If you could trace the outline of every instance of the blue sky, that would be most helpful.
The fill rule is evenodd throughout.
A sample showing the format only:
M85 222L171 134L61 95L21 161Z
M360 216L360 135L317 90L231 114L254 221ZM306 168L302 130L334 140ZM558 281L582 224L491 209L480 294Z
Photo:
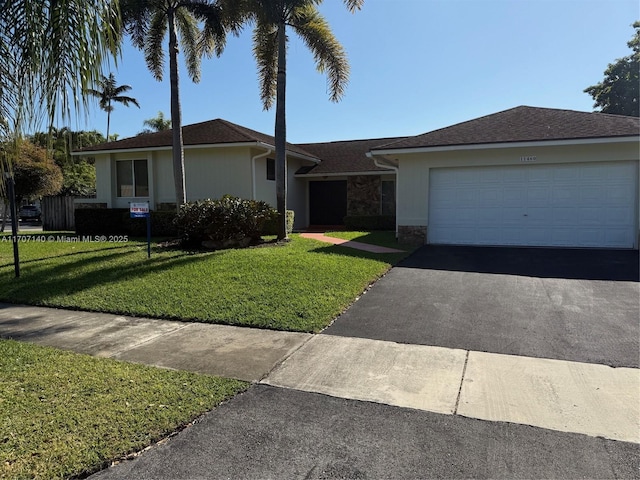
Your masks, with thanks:
M291 32L288 58L287 121L288 140L295 143L392 136L414 135L520 105L592 111L593 100L582 90L602 80L607 64L631 52L626 43L633 35L632 23L640 18L638 0L366 0L363 10L351 15L340 0L327 0L320 8L348 53L351 69L349 86L342 101L334 104L328 98L325 77L317 72L311 55ZM201 83L193 85L181 63L181 93L183 125L221 118L273 135L275 109L264 112L259 97L256 66L251 51L251 32L247 28L239 38L230 37L222 58L203 59ZM134 135L143 128L143 121L162 111L169 117L170 95L167 70L164 82L157 82L148 71L141 53L127 45L115 71L118 84L131 84L130 94L139 101L141 108L118 105L112 114L111 131L122 138ZM94 103L87 119L71 126L75 129L106 129L106 115Z

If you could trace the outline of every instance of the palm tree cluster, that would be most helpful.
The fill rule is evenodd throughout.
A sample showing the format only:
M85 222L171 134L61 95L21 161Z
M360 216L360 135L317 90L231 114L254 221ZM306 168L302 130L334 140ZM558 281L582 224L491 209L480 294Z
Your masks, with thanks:
M0 13L0 52L2 58L17 58L18 62L1 65L0 78L3 83L27 64L27 82L34 86L39 78L45 79L44 88L38 91L51 111L60 95L68 106L68 86L74 94L81 92L100 97L100 107L107 111L108 118L114 102L138 104L133 98L121 95L131 87L125 85L118 87L113 76L101 76L102 55L109 50L115 55L123 34L129 35L134 46L143 51L147 66L156 79L163 80L165 65L165 40L168 35L168 50L171 99L171 122L173 134L173 159L176 201L178 207L186 202L182 129L179 87L178 54L182 50L190 80L199 83L201 58L222 55L228 34L239 34L244 25L253 27L253 52L257 63L260 83L260 94L265 110L276 104L275 132L277 207L280 214L279 239L286 239L286 72L287 28L292 29L303 41L314 57L318 71L329 76L329 98L336 102L342 97L348 80L349 70L346 54L317 8L324 0L120 0L118 13L115 0L4 0ZM52 30L61 34L50 44L45 32L31 25L32 11L40 9L49 13L61 11L64 15L51 15ZM7 103L16 90L5 91L0 83L0 120L7 117ZM13 31L20 32L19 39L25 40L34 33L41 39L33 51L25 48L30 42L15 41ZM342 0L346 7L352 12L361 8L365 0ZM64 44L65 34L76 43ZM30 104L20 96L19 106ZM12 49L18 50L19 56L11 57ZM54 75L53 66L57 68L58 76Z

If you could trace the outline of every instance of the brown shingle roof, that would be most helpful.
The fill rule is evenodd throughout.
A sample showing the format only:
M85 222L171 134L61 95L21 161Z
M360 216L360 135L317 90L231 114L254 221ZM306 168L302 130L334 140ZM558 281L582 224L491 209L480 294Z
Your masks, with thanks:
M640 135L640 120L636 117L524 106L520 106L511 109L482 117L378 147L373 150L392 150L410 148L519 142L534 141L568 140Z
M210 121L183 126L183 142L185 146L198 145L210 145L232 143L242 143L259 142L273 146L275 141L273 137L221 119L216 119ZM106 143L85 148L82 152L122 150L135 149L146 149L162 147L170 147L172 143L172 130L166 130L159 132L140 135L113 142ZM293 144L287 143L287 151L314 158L314 155Z
M366 153L377 146L400 140L406 137L395 137L393 138L387 138L360 140L317 143L298 144L298 146L311 153L321 159L321 163L301 173L324 175L346 173L379 172L388 172L390 171L376 166L373 160L367 157Z

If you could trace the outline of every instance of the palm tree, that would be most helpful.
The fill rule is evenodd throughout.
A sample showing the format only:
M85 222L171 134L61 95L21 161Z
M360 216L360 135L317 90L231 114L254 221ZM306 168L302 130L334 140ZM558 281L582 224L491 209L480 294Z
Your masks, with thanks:
M321 4L323 0L245 0L245 10L247 19L255 23L253 38L253 51L258 65L261 97L265 109L271 108L275 96L276 104L275 133L276 165L276 185L277 207L279 214L278 239L287 240L286 221L286 199L287 195L286 162L286 61L287 42L286 27L290 27L298 34L314 56L317 68L322 73L326 72L329 80L329 92L331 101L339 101L343 94L348 81L349 67L344 49L334 36L326 20L317 10L317 5ZM353 12L362 6L364 0L343 0L347 7Z
M115 109L113 103L121 103L126 107L131 103L140 108L139 104L135 98L123 95L122 94L132 89L131 85L117 85L114 74L110 73L108 77L102 76L98 83L99 89L87 88L87 93L95 97L99 98L99 104L101 109L107 112L107 125L106 138L109 139L110 121L111 112Z
M184 171L184 162L178 64L179 42L184 53L189 77L196 83L200 81L200 63L203 55L210 56L214 53L219 56L224 48L227 28L234 30L239 26L225 17L220 5L211 0L121 0L121 7L126 32L130 34L133 45L143 51L148 68L157 80L162 81L165 63L163 44L167 32L169 39L169 64L171 99L171 122L173 133L173 166L177 208L186 202ZM199 22L204 25L199 29Z
M143 125L147 128L145 128L138 134L144 134L149 133L158 132L171 129L171 120L165 118L163 111L159 111L157 116L149 119L144 120Z
M50 127L57 115L65 119L69 117L72 109L78 111L83 107L87 107L83 93L101 77L104 62L109 54L116 58L120 43L120 18L117 3L112 0L2 0L0 5L0 68L0 140L5 141L11 138L19 138L21 131L40 124L44 115ZM4 157L0 161L0 167L10 168L10 158Z
M86 106L83 92L101 76L104 62L110 53L116 60L120 43L120 19L117 2L110 0L2 0L0 4L0 107L0 142L12 141L16 147L23 130L38 124L44 114L50 127L58 114L63 119L70 117L72 107L77 111ZM19 148L3 149L0 153L0 194L13 191L14 179L12 168L13 160L10 151L17 152ZM19 276L18 242L13 242L15 275ZM13 220L12 231L15 238L18 224ZM15 207L12 216L16 219Z

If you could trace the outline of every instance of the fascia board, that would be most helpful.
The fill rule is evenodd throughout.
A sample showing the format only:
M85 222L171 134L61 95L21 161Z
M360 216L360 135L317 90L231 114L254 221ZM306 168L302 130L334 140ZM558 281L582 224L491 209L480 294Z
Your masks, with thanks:
M370 150L371 155L386 155L384 156L412 153L423 153L453 151L477 150L494 149L519 148L527 148L543 146L564 146L615 143L623 143L636 142L640 141L640 136L626 136L622 137L608 137L583 139L560 140L517 142L510 142L479 144L457 145L426 147L414 147L384 150Z

